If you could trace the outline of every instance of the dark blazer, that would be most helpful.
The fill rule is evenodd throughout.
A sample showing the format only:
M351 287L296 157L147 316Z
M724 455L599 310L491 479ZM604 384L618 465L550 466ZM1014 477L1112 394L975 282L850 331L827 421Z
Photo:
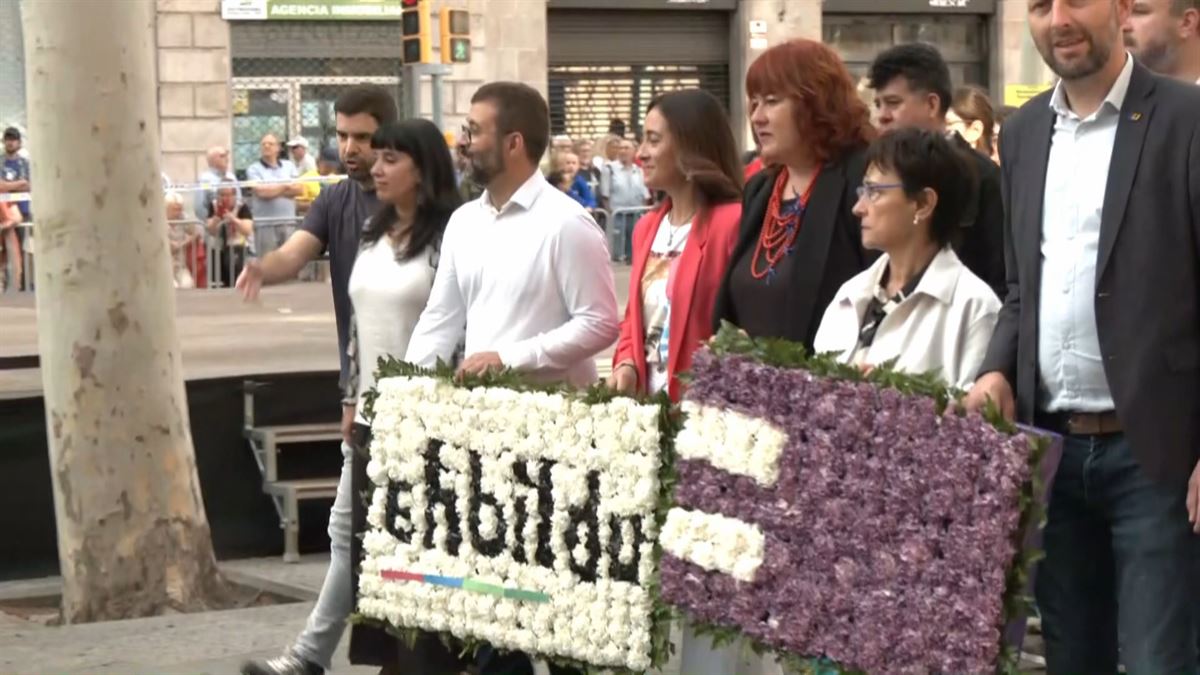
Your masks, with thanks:
M866 268L879 254L862 248L860 219L851 212L857 200L856 189L861 185L865 171L865 148L852 151L826 164L813 188L810 207L806 214L796 241L796 261L786 282L790 285L791 303L779 310L785 314L786 325L781 335L774 336L802 343L811 351L816 332L824 312L843 283ZM751 179L745 187L738 242L716 298L713 316L715 331L723 320L738 325L738 309L731 300L730 279L737 262L745 256L753 255L779 169L763 170Z
M1200 88L1159 77L1138 64L1134 68L1117 129L1102 212L1094 302L1099 343L1116 411L1140 465L1152 478L1165 483L1186 482L1200 449ZM1049 106L1052 91L1028 101L1005 125L1001 149L1004 198L1007 205L1005 235L1008 292L981 372L1001 371L1016 388L1018 419L1029 423L1034 418L1038 380L1038 333L1043 195L1055 115Z
M976 151L959 136L954 134L960 149L970 157L976 173L975 190L969 203L962 230L954 245L955 251L965 266L992 288L999 298L1004 299L1007 287L1003 246L1004 214L1001 192L1001 169L989 158Z

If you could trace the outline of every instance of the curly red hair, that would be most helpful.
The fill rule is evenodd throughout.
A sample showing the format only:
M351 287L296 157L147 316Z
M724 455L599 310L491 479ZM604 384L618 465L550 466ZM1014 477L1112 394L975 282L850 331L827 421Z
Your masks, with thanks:
M796 127L813 159L820 162L830 161L848 150L867 146L876 136L867 106L858 96L854 82L839 55L823 43L805 39L793 39L768 49L752 63L745 78L748 97L774 95L792 99Z

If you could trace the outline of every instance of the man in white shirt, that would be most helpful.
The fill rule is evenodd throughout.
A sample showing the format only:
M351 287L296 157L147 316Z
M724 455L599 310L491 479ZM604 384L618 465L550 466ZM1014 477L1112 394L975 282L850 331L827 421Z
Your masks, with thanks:
M473 97L462 144L475 180L487 189L480 198L459 208L450 219L444 235L440 261L428 304L414 330L405 360L425 367L450 361L458 345L465 340L465 359L459 368L462 373L479 374L491 369L511 368L541 380L585 387L598 380L594 357L617 339L619 322L617 300L602 233L588 213L577 202L548 184L537 168L549 137L548 106L538 91L521 83L497 82L482 86ZM501 658L485 661L483 672L507 672Z
M1132 14L1123 27L1126 45L1139 62L1157 73L1187 82L1200 83L1200 0L1135 0Z
M1116 673L1120 662L1129 673L1197 673L1196 627L1200 625L1200 467L1200 285L1200 246L1200 88L1155 75L1123 51L1122 30L1135 0L1031 0L1028 5L1031 34L1045 61L1061 79L1054 89L1031 100L1007 121L1001 143L1008 291L978 378L966 400L967 410L977 410L991 398L1005 415L1063 435L1063 451L1052 488L1036 589L1049 674Z
M429 303L413 334L406 360L423 365L450 360L459 342L465 339L464 372L480 373L490 368L512 368L545 380L586 387L597 379L593 357L614 342L618 333L617 299L601 233L590 215L574 200L550 186L536 169L548 136L548 111L540 93L522 84L501 82L483 86L474 96L467 127L470 136L465 146L475 180L487 188L481 198L458 209L447 225L439 267Z

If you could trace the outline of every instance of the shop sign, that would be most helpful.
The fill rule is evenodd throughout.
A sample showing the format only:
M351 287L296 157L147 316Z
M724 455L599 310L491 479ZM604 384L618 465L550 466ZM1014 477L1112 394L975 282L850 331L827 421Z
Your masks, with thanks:
M399 20L402 13L401 0L221 0L222 18L229 21L242 20Z
M1034 97L1051 88L1052 84L1006 84L1004 92L1004 104L1007 106L1019 107Z

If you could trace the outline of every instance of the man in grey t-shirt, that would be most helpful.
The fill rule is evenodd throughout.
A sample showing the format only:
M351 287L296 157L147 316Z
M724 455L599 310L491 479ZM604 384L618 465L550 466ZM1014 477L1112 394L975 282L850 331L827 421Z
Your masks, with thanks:
M302 228L293 233L280 248L256 260L249 260L235 285L248 301L256 298L261 287L295 278L302 268L328 249L330 261L343 390L349 377L348 343L351 302L348 293L348 282L357 252L359 234L367 217L379 207L370 173L375 158L370 139L379 126L397 121L396 103L386 89L372 85L352 87L340 96L335 106L339 153L350 179L323 188L306 215ZM337 495L328 520L331 543L330 564L321 593L304 629L284 655L267 661L246 663L241 671L246 675L319 675L330 667L330 661L345 628L346 619L353 610L354 594L352 583L352 502L353 496L351 434L356 402L344 401L342 423L344 462Z

